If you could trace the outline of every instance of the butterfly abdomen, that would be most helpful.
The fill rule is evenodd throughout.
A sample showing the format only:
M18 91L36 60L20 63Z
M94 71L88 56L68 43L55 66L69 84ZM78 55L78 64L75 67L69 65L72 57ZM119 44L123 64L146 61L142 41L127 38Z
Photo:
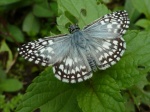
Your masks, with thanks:
M96 61L94 59L89 53L87 56L87 60L93 72L94 70L94 72L97 71Z

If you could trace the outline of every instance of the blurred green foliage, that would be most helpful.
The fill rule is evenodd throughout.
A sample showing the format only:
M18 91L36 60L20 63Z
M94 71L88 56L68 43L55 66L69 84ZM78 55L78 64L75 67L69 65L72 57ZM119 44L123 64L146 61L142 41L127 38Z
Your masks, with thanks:
M42 112L107 112L127 112L146 111L150 111L149 104L150 106L150 56L150 35L149 31L150 25L150 0L0 0L0 73L0 111L7 112L15 111L16 107L18 112L30 112L38 109ZM127 33L124 37L127 43L127 50L120 62L108 70L96 72L91 80L77 84L66 84L55 79L53 74L51 68L48 68L43 71L43 67L27 62L19 56L18 57L17 47L22 44L32 40L36 40L43 37L63 33L68 33L68 29L69 24L77 23L82 28L96 19L106 14L117 10L127 10L131 22L129 31ZM31 84L33 78L35 78L32 83Z

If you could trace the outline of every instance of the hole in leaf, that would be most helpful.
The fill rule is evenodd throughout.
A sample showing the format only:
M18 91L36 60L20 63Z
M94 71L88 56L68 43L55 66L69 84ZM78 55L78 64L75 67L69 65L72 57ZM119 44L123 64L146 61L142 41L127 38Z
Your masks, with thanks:
M65 16L74 24L78 23L78 21L75 16L74 16L67 11L65 11Z
M86 9L81 9L81 13L84 17L85 15L86 17L87 13Z
M148 72L146 77L148 81L149 83L150 81L150 72Z
M143 89L145 91L150 92L150 85L148 84L149 85L145 85Z
M67 28L68 29L71 24L72 23L67 23L66 25L65 23L65 28Z
M139 112L149 112L150 108L148 105L142 103L142 105L141 103L139 107L141 111Z
M40 108L38 108L33 111L34 112L40 112Z
M145 69L145 66L141 65L138 65L138 68L141 70Z

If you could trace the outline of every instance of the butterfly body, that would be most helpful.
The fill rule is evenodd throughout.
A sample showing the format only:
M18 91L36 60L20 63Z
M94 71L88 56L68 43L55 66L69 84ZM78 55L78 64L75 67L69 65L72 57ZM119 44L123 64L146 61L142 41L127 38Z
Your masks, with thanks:
M81 82L88 79L93 75L92 71L96 71L97 69L104 70L115 64L118 60L119 61L124 52L126 48L126 44L122 36L126 31L126 30L129 26L129 22L128 15L126 11L117 11L119 12L114 12L106 15L97 20L83 28L83 30L79 30L81 29L76 25L71 25L69 29L70 34L59 35L51 37L46 37L23 45L18 49L20 54L27 60L35 62L36 64L40 64L44 66L53 66L53 72L55 73L55 77L64 82L70 83L74 83Z

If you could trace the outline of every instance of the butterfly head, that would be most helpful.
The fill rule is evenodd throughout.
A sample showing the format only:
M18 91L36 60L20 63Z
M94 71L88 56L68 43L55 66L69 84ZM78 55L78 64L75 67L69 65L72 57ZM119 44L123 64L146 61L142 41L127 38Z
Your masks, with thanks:
M69 32L72 33L73 33L80 30L79 26L76 24L74 25L70 25L69 28Z

